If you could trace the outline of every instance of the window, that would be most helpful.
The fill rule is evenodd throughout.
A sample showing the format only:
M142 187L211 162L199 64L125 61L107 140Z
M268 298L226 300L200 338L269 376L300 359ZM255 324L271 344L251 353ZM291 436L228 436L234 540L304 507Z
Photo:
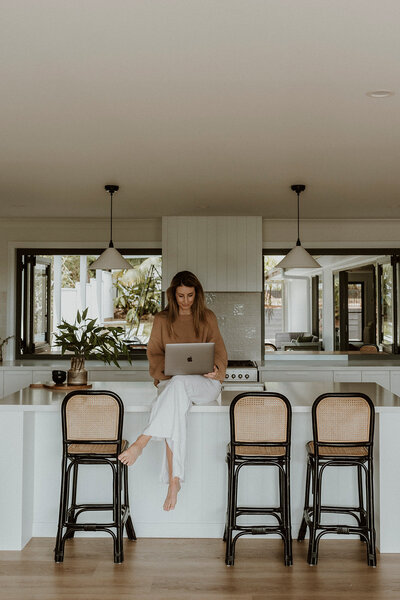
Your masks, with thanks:
M264 256L264 309L265 313L264 317L265 327L265 343L271 343L275 345L276 339L276 333L284 331L284 291L285 289L282 269L276 269L275 265L279 263L283 256Z
M133 351L145 350L151 331L155 313L161 309L161 254L159 250L142 251L122 250L123 254L132 265L132 269L121 271L95 271L90 269L90 265L102 251L45 249L35 250L18 249L17 257L16 358L60 354L59 350L54 344L54 336L62 319L73 324L78 310L88 309L88 316L104 326L121 326L124 330L124 339Z
M349 339L350 342L355 341L363 341L363 283L348 283L348 317Z
M380 342L384 345L391 347L394 341L393 320L393 267L391 263L381 264L378 272L380 296L381 301L380 304L380 326L381 324Z
M378 344L380 351L398 353L400 336L400 297L398 291L398 282L400 278L400 254L398 249L313 249L312 254L321 265L321 269L288 269L283 271L276 268L277 263L287 250L264 250L264 286L265 298L264 307L265 341L274 343L280 349L292 350L301 343L300 337L314 337L309 347L319 345L319 349L346 351L358 351L363 344Z

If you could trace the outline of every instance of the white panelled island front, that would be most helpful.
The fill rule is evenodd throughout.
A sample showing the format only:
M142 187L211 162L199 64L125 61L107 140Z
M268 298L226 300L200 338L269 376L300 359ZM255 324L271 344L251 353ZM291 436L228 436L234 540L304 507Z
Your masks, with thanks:
M0 400L0 429L2 489L0 496L0 550L21 550L33 535L55 537L58 517L61 455L62 448L60 406L65 393L42 389L25 388ZM129 484L132 515L138 537L221 537L225 520L227 475L225 461L226 445L229 440L229 404L238 391L222 391L222 402L192 407L188 420L188 441L187 474L174 511L164 512L162 508L167 487L159 480L164 443L152 441L129 472ZM302 514L306 460L305 444L311 437L311 405L318 394L334 391L364 392L372 398L376 407L375 459L375 493L377 538L380 552L400 552L400 514L398 507L400 492L398 457L400 453L400 398L375 383L267 382L267 391L280 392L287 396L293 407L291 491L293 534L296 538ZM94 390L112 390L121 396L125 406L124 437L131 442L144 430L156 390L151 382L108 382L93 382ZM259 505L277 501L277 475L267 468L253 467L243 471L240 482L239 503ZM77 500L84 502L109 502L111 495L111 475L107 467L83 466ZM324 503L348 504L357 501L356 479L350 469L331 470L326 479Z

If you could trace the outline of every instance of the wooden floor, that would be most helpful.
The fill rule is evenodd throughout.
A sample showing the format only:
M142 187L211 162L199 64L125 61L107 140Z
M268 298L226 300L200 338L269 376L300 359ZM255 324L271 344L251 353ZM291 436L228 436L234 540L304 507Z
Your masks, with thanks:
M53 538L33 538L22 552L0 552L0 600L117 600L130 599L151 600L155 599L232 600L341 600L400 600L400 555L378 555L378 568L367 567L364 544L355 540L322 540L320 548L320 561L316 567L309 567L306 562L307 544L294 542L294 567L283 567L281 542L277 540L245 539L238 542L235 566L227 568L224 563L224 543L214 539L141 539L136 542L125 541L125 563L115 566L112 559L112 547L110 539L77 539L67 542L64 564L53 563Z

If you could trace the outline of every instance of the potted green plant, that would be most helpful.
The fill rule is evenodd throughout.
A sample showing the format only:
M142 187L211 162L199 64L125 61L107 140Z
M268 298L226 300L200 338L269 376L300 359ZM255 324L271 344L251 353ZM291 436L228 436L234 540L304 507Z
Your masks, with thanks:
M5 338L4 339L0 337L0 364L3 360L3 349L4 347L13 336L9 336Z
M120 367L118 360L121 354L125 354L126 358L131 362L127 345L122 341L121 337L124 333L123 327L105 327L96 324L97 319L92 319L87 317L88 307L81 314L79 310L73 325L63 320L58 327L58 332L55 336L55 345L60 347L63 355L67 353L73 353L71 360L71 367L68 372L67 383L70 385L83 385L87 384L87 372L85 368L85 360L91 357L97 358L108 364L112 363Z

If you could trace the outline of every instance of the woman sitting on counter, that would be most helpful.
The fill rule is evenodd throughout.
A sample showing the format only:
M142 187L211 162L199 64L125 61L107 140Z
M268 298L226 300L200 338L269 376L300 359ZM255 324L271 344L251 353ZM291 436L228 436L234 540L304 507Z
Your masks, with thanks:
M161 480L169 485L163 508L167 511L174 509L184 476L186 448L187 415L192 404L207 404L217 399L221 391L221 383L224 379L227 362L227 356L225 346L219 330L215 314L206 307L203 288L197 277L189 271L181 271L174 276L167 291L167 307L155 316L152 332L148 343L147 354L150 366L149 371L158 390L157 397L153 405L148 426L132 445L119 456L120 461L127 465L132 465L140 455L150 439L165 440L166 448L162 467ZM213 372L202 375L176 375L168 378L164 373L165 357L165 345L173 343L200 343L203 342L215 342L215 363Z

